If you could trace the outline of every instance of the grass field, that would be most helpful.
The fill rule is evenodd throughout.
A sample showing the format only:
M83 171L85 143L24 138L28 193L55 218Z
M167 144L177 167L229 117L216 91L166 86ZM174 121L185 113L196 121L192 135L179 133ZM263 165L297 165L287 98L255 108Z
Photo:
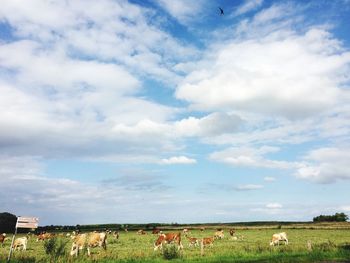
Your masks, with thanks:
M171 260L173 262L332 262L336 261L343 262L350 262L350 230L347 223L346 227L330 225L316 226L310 226L306 229L295 227L284 228L280 229L269 227L244 227L236 228L236 236L244 235L243 240L235 240L230 237L227 229L225 229L225 238L221 240L215 240L213 248L205 248L203 257L199 248L188 248L188 242L182 234L182 241L184 248L179 254L171 255L179 257ZM73 258L68 255L72 242L69 238L63 237L56 238L66 243L66 254L58 258L51 258L51 262L167 262L161 251L153 252L153 243L158 237L149 233L146 235L138 235L134 232L128 232L121 232L118 240L114 239L112 235L108 236L107 250L103 251L100 247L92 249L92 256L89 258L86 253L81 254L77 259ZM35 236L29 240L27 251L14 251L12 262L50 262L50 258L45 252L43 242L36 242ZM281 232L283 231L287 233L289 241L289 246L283 245L273 247L269 247L269 242L273 233ZM0 249L0 262L5 262L7 257L11 240L7 239L4 245ZM190 236L197 237L208 237L214 234L215 228L201 232L198 230L191 230ZM307 244L311 242L312 250L308 249ZM165 232L174 232L179 230Z

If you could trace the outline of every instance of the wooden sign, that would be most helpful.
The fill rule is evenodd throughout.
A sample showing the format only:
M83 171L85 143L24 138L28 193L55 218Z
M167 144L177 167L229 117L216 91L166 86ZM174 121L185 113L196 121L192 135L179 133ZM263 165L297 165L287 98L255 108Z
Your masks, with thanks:
M18 217L17 221L16 228L36 228L38 227L38 223L39 219L35 217Z
M9 254L7 261L8 262L10 262L11 257L13 249L13 246L16 234L17 234L17 229L20 228L28 228L32 229L34 228L38 228L38 224L39 218L35 217L24 217L18 216L17 219L15 230L15 232L12 238Z

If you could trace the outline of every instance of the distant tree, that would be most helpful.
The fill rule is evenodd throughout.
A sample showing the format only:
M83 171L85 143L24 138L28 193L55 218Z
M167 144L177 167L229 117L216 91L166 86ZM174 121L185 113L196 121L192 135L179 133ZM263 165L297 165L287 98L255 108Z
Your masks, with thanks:
M344 213L337 213L334 215L321 215L313 218L313 222L345 222L350 218Z
M14 215L10 213L6 212L2 213L0 213L0 233L13 233L15 229L15 226L17 221L17 217Z

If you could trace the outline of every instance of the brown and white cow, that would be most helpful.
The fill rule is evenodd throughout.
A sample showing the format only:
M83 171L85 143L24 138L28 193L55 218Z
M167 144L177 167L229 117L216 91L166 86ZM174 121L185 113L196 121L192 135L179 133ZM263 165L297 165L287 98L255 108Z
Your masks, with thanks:
M21 246L23 251L26 251L28 239L27 237L22 237L20 238L16 238L15 242L14 240L13 249L16 250L16 249L20 250Z
M278 246L280 243L280 241L284 241L287 246L288 244L287 234L284 232L282 232L280 233L273 234L272 239L270 243L270 246L273 246L277 244Z
M42 241L53 238L55 235L55 234L43 232L44 233L39 233L41 234L37 235L37 240L35 241L39 242L37 241Z
M162 249L164 243L165 244L176 243L178 246L178 250L183 249L183 246L181 242L181 232L177 233L172 233L160 234L157 240L155 241L154 246L154 251L159 250L157 249Z
M137 231L137 234L140 235L146 235L147 233L143 230L141 229Z
M189 247L195 246L193 247L199 246L199 244L200 240L198 238L192 237L187 237L187 238L189 242Z
M214 237L206 237L208 238L204 238L201 240L201 244L204 248L204 246L208 246L212 247L215 239Z
M0 244L2 245L4 242L6 238L6 233L2 233L1 235L0 233Z
M235 233L235 229L230 229L229 232L231 237L233 237Z
M79 250L83 250L86 245L87 247L88 254L90 257L91 253L90 248L97 247L101 247L105 250L107 249L106 242L107 238L107 234L104 232L100 232L102 233L79 234L74 238L72 246L70 253L71 256L78 256Z

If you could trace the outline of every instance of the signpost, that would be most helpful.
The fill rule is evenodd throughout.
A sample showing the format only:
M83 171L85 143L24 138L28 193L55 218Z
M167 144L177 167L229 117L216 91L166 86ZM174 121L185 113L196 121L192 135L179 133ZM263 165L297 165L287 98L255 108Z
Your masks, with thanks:
M24 217L19 216L17 219L15 230L15 232L13 236L10 248L10 250L7 262L9 262L12 254L13 249L13 245L17 231L18 228L27 228L34 229L38 227L38 224L39 218L35 217Z

